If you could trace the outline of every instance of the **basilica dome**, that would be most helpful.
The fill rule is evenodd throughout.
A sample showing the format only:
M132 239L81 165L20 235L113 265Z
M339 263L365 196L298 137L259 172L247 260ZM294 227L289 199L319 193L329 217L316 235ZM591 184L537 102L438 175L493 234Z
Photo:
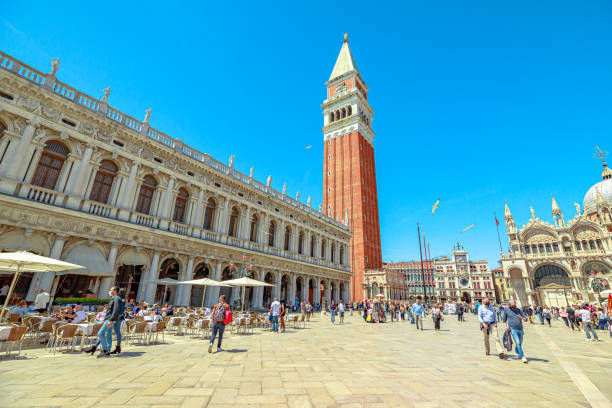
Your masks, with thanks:
M598 199L598 193L601 201L602 197L608 204L612 203L612 171L604 164L604 170L602 174L603 180L597 183L590 188L585 195L583 202L584 212L586 214L594 213L596 210Z

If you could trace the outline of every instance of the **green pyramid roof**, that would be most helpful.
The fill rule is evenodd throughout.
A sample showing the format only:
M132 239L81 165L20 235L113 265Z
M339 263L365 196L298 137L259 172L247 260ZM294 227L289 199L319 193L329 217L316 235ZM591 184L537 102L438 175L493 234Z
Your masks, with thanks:
M354 59L348 43L348 35L346 34L339 54L330 77L329 80L339 77L345 74L353 71L358 73L357 65Z

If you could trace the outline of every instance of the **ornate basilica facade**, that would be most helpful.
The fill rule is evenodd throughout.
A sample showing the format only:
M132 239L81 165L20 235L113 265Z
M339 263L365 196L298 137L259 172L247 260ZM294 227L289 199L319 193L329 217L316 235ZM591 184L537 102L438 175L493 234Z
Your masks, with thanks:
M507 203L505 207L505 219L510 246L510 252L502 255L502 265L504 277L509 279L508 295L522 305L545 305L554 306L583 301L599 301L599 292L609 289L612 275L612 172L604 162L603 180L592 186L584 196L582 211L579 204L575 203L577 213L572 219L566 222L563 214L553 196L552 201L553 225L536 217L533 209L528 223L518 229Z
M17 287L17 295L32 300L39 289L44 288L59 296L69 296L81 292L104 298L113 284L126 288L128 296L151 303L162 298L162 287L150 282L163 278L186 280L208 277L217 280L228 280L235 271L247 265L254 278L273 284L270 288L247 288L247 304L256 307L265 306L274 297L325 304L334 299L350 300L350 233L347 220L335 220L311 208L310 198L303 203L271 188L271 176L264 185L253 178L253 168L248 176L233 169L233 155L228 166L149 126L150 109L142 122L113 108L106 101L111 89L106 89L101 100L91 97L57 80L58 60L52 62L53 70L46 74L0 52L0 251L26 250L86 266L79 274L24 274ZM239 298L238 289L193 287L172 286L165 300L178 305L200 304L204 295L206 305L214 304L221 290L235 300ZM0 275L0 286L11 277Z

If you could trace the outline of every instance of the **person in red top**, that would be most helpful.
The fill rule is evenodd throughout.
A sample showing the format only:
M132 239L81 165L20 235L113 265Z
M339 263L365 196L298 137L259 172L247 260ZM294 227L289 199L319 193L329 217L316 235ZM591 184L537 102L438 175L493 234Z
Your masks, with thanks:
M226 314L229 313L231 314L229 305L226 302L226 298L224 294L219 297L219 303L214 306L212 311L213 327L209 345L208 350L209 353L212 353L212 349L217 332L219 333L217 348L217 352L224 351L221 347L222 339L225 328Z

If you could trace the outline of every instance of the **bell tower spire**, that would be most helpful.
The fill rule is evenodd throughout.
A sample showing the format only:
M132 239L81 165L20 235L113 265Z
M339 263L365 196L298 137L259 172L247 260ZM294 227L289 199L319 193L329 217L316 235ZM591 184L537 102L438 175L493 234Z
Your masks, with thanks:
M358 69L350 47L347 34L345 34L340 50L327 84L327 99L322 103L324 121L323 126L324 148L323 200L324 212L336 219L345 216L352 232L351 247L351 267L353 274L351 285L351 301L359 301L363 299L363 274L365 269L382 268L382 260L374 153L374 133L372 129L372 116L374 112L367 100L368 89Z

